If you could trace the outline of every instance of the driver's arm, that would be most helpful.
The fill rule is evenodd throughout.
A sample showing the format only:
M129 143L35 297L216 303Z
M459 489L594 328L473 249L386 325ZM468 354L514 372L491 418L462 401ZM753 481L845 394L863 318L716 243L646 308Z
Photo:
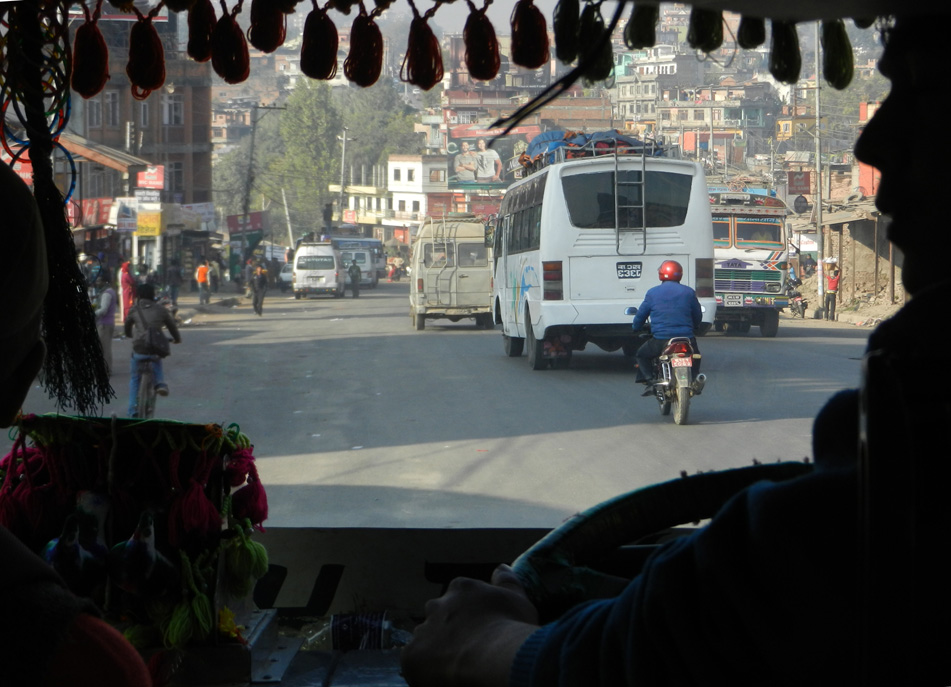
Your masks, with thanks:
M466 578L455 579L442 597L429 601L426 606L426 621L416 628L412 642L404 648L401 657L401 672L411 687L498 687L507 685L516 653L530 635L538 629L537 612L525 595L515 575L506 565L494 571L491 584Z

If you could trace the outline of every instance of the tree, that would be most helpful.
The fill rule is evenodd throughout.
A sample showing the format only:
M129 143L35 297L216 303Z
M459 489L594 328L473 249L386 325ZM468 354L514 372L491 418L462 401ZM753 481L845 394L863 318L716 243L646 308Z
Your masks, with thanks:
M339 181L340 147L337 137L342 131L343 119L332 101L330 87L325 83L302 78L288 98L280 119L280 131L284 152L283 156L272 163L269 170L269 183L273 191L280 196L283 188L290 209L291 219L297 235L321 226L324 205L333 200L327 185Z
M255 115L251 114L257 118L253 170L249 163L251 136L246 136L229 152L221 156L213 166L213 191L215 205L226 215L234 215L243 213L243 202L249 168L252 172L254 180L250 201L250 209L261 210L260 177L271 164L273 160L283 157L283 144L278 127L279 119L276 115L260 110Z

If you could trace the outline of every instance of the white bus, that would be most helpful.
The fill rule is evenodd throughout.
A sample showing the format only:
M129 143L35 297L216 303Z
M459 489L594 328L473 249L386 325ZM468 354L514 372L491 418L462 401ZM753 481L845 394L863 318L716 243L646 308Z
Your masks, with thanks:
M788 206L777 198L756 193L709 191L713 222L715 259L714 282L717 305L715 323L716 331L748 332L752 326L758 326L763 337L775 337L778 331L780 309L788 305L785 288L788 273L787 252L786 218L790 213Z
M603 137L584 146L562 147L537 158L533 166L542 168L510 186L502 202L496 228L493 303L495 323L501 326L506 355L519 356L526 347L530 365L535 370L551 365L566 365L572 354L592 343L609 352L621 349L630 357L636 352L637 342L624 308L640 305L647 290L660 283L656 273L663 260L676 259L684 268L683 282L695 289L704 311L702 334L713 325L716 307L713 289L713 239L710 207L703 170L697 163L661 157L656 149L637 144L637 148L608 144Z

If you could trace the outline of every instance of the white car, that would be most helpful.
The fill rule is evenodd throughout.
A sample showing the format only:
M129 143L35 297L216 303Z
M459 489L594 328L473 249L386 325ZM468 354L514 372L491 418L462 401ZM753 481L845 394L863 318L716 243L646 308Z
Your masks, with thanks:
M285 263L282 267L278 275L277 284L281 292L284 292L289 289L293 288L293 265L290 263Z

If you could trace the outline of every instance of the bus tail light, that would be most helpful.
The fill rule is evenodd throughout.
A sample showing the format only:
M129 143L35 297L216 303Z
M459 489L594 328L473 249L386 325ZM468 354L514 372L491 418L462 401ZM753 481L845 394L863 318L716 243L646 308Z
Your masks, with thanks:
M543 275L543 300L563 300L563 282L562 261L542 261Z
M695 262L695 290L698 297L714 298L714 262L712 258L697 258Z

